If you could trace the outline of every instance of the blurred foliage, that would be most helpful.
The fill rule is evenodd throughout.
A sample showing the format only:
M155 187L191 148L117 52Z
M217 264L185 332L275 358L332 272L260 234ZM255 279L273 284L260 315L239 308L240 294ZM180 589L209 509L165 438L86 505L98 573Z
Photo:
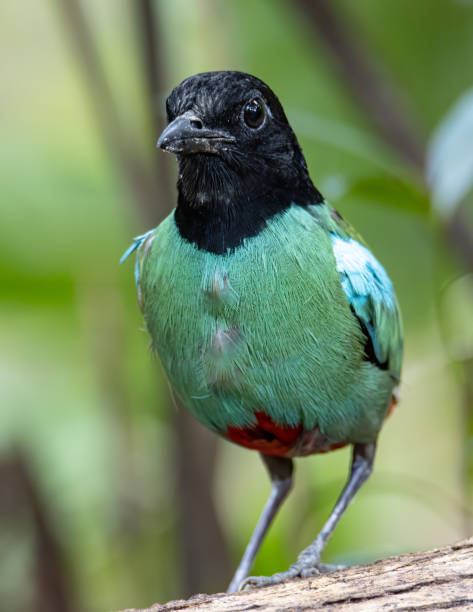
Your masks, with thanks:
M60 560L58 580L66 588L70 609L91 611L143 605L187 595L181 581L175 501L176 473L173 457L177 442L168 407L167 383L150 352L135 297L131 266L118 267L118 260L133 236L144 230L131 192L107 147L56 2L4 3L0 6L2 81L1 213L0 234L0 464L6 468L0 474L0 607L16 612L35 602L35 563L53 549ZM473 230L472 100L473 2L453 0L421 0L338 0L331 2L384 79L394 84L424 143L435 209L421 176L383 140L352 95L326 51L294 3L277 0L156 0L166 90L152 104L162 115L167 92L191 73L216 69L239 69L259 75L277 92L300 139L315 183L364 236L394 280L403 310L406 332L406 356L400 405L382 431L375 473L344 517L326 551L325 561L366 560L452 541L470 533L473 477L473 317L473 254L470 260ZM132 1L81 2L98 47L130 148L146 169L156 164L155 135L147 111L145 80ZM325 519L346 476L348 450L297 462L296 488L274 524L255 566L255 574L284 569L313 538ZM236 566L270 487L257 455L223 442L219 444L213 490L215 503ZM22 492L12 487L24 477L1 478L17 468L9 458L19 453L29 470ZM46 516L45 548L41 548L37 516Z
M471 145L473 138L473 88L464 93L448 112L434 133L428 151L427 174L431 188L433 204L440 213L444 215L452 214L453 209L471 190L473 183L473 149Z

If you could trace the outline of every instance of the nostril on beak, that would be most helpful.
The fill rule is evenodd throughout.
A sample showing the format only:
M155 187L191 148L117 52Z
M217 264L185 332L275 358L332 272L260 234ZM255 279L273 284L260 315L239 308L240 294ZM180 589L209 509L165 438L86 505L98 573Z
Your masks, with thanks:
M197 117L193 117L189 120L192 127L199 130L203 128L203 124L201 120Z

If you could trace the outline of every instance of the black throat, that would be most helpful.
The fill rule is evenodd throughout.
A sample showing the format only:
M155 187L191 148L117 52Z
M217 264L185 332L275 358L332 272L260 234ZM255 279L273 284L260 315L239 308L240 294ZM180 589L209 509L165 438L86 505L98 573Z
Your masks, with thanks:
M292 204L306 206L323 202L323 198L310 179L302 152L298 161L282 168L277 164L272 165L267 159L258 164L253 163L249 166L248 159L230 160L215 155L199 153L195 155L183 156L179 158L178 201L174 217L180 235L186 240L196 245L199 249L218 254L223 254L240 246L246 238L254 237L265 228L271 218L289 208Z

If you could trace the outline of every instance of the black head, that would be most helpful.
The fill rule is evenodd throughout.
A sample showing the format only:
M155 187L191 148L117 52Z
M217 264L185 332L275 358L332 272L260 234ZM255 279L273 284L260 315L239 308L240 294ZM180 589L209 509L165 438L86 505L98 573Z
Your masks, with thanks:
M179 197L175 217L181 235L201 248L217 253L223 253L240 245L244 239L259 234L271 217L289 207L292 203L303 206L321 202L322 197L312 184L302 152L279 101L270 88L257 78L241 72L223 71L203 73L188 78L173 90L166 103L169 124L159 138L158 146L177 155L180 169L178 183Z

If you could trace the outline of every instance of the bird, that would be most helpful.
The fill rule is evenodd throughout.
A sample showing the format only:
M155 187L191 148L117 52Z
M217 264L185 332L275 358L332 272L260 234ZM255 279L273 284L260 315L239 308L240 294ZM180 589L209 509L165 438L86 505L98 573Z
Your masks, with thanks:
M151 341L176 395L198 420L222 438L259 453L271 480L271 492L227 592L267 585L334 569L321 562L322 551L349 503L372 472L379 431L397 401L403 353L403 333L399 305L389 276L356 231L324 198L310 178L304 155L280 102L269 86L256 77L239 71L213 71L190 76L173 89L166 101L167 124L156 146L177 156L178 171L176 208L155 228L135 238L122 260L136 250L135 278L139 303ZM347 482L319 534L288 569L269 576L248 576L272 520L293 486L293 459L331 451L344 446L353 447Z

